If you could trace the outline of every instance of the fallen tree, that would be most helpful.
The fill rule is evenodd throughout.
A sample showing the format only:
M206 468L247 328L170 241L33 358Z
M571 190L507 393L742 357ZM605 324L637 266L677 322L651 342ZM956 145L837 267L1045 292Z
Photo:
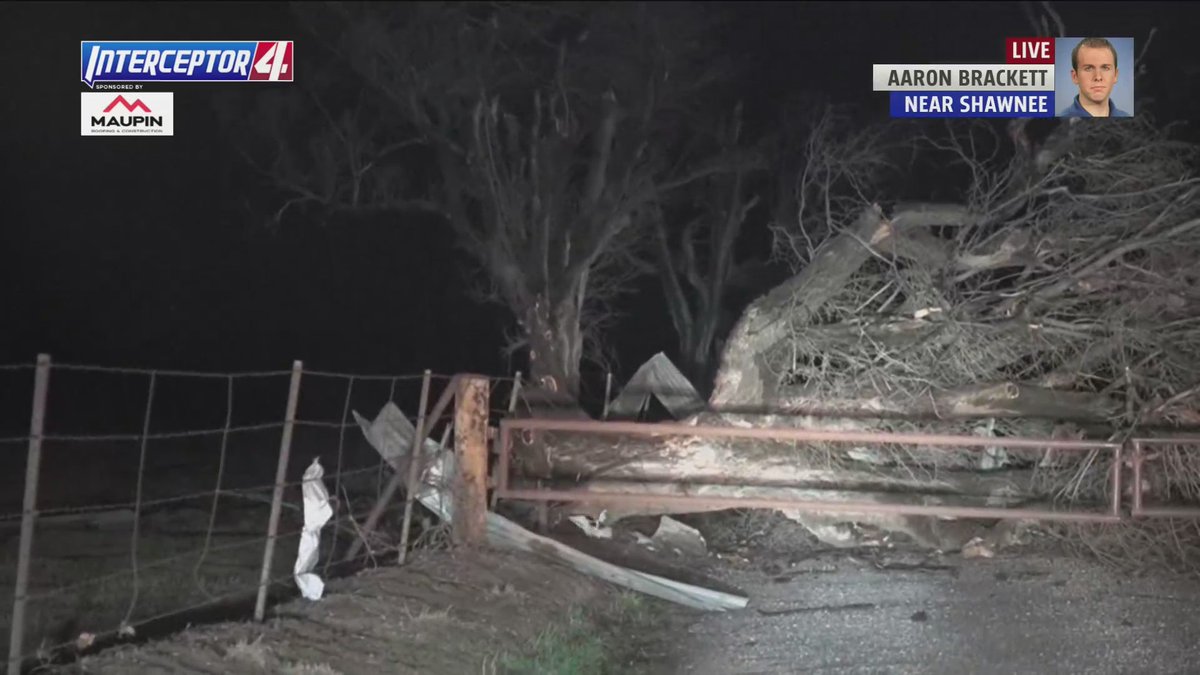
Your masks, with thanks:
M1200 250L1200 179L1191 177L1196 151L1142 118L1122 125L1061 124L1037 149L1019 151L1000 169L969 153L984 128L978 124L936 142L939 150L956 155L975 175L961 204L899 204L890 210L847 204L823 212L829 235L793 277L750 305L728 341L710 405L717 410L759 406L776 410L899 415L912 418L995 417L1068 419L1127 428L1186 414L1191 402L1177 397L1195 386L1200 366L1199 276L1193 263ZM795 251L807 224L778 225L781 249ZM807 184L798 191L827 189Z
M1019 123L1009 127L1014 149L1005 160L979 156L992 127L974 123L927 142L934 151L958 160L971 176L958 203L863 204L863 198L887 183L860 181L851 196L836 190L845 183L811 168L862 155L861 144L837 137L836 125L822 124L808 148L810 166L797 177L797 221L775 224L780 250L795 256L796 274L749 305L727 340L705 419L727 424L891 431L939 431L1030 438L1061 436L1120 439L1147 427L1195 425L1200 359L1200 210L1195 149L1143 117L1109 124L1060 123L1038 141ZM756 440L623 438L549 433L518 453L531 476L593 480L698 482L764 486L986 496L993 482L1012 478L1018 494L1071 502L1105 500L1110 466L1098 453L985 452L978 449L851 447L839 451Z

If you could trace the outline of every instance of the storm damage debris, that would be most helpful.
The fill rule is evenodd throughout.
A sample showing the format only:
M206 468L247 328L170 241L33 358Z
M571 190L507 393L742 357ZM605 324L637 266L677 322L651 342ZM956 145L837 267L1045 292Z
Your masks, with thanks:
M522 550L563 563L582 573L602 579L623 587L686 606L707 611L724 611L744 608L749 601L746 597L699 587L610 564L546 537L540 536L497 514L487 512L486 531L489 544L498 548ZM412 442L412 424L390 402L372 423L358 414L354 415L370 444L394 467L402 462ZM447 523L452 519L453 502L449 488L455 469L453 452L440 450L436 445L425 445L430 459L424 469L416 500Z
M661 516L658 528L650 540L657 546L680 555L699 556L707 556L707 546L704 538L698 530L668 516Z
M644 363L636 372L609 407L609 419L636 419L646 411L652 398L657 399L675 420L682 420L705 409L706 403L691 383L664 353L659 352Z
M299 543L298 553L294 568L294 579L304 598L311 600L318 600L323 596L324 583L320 576L313 572L319 557L320 531L332 516L332 507L327 489L323 482L324 470L317 457L305 471L302 484L304 524Z

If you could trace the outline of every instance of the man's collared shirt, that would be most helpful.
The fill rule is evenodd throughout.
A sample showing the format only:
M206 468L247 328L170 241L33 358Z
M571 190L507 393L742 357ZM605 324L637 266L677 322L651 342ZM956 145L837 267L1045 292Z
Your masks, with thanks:
M1093 115L1080 105L1079 95L1075 95L1071 105L1060 113L1059 117L1093 117ZM1109 117L1121 117L1126 118L1132 116L1127 113L1118 109L1110 97L1109 102Z

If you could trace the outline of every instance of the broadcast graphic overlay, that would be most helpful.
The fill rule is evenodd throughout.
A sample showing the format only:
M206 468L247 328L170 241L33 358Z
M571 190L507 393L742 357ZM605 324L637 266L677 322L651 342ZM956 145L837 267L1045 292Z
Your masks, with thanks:
M1132 61L1133 38L1006 38L1005 62L992 64L873 64L873 91L889 92L889 110L892 118L1047 118L1059 116L1109 116L1098 114L1108 102L1111 89L1113 117L1129 117L1133 110L1132 76L1124 83L1118 76L1117 63ZM1073 98L1085 89L1086 93L1081 105ZM1073 54L1079 70L1073 67Z
M174 92L146 90L165 83L289 83L294 81L294 43L290 41L81 41L81 80L88 90L81 92L81 136L174 136Z
M1133 65L1135 51L1132 38L1069 37L1055 39L1055 88L1056 112L1059 117L1133 117L1135 109ZM1125 74L1122 78L1122 67Z

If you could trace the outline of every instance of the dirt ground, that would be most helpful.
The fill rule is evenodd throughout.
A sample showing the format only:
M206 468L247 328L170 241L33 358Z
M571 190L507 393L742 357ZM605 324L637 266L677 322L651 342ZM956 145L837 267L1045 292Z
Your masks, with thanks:
M609 560L694 583L749 595L749 608L733 613L704 613L633 595L528 554L424 550L405 568L386 567L331 581L322 602L297 600L278 606L267 624L229 623L190 628L163 640L115 648L45 673L283 673L321 675L369 673L690 673L719 675L745 673L1194 673L1198 658L1200 583L1164 574L1127 575L1061 550L1052 540L1034 538L993 558L964 559L960 554L938 555L898 543L891 548L835 549L823 546L794 523L765 513L680 518L704 531L709 544L707 556L646 549L623 527L614 541L589 540L565 527L558 538ZM650 533L654 524L634 521L626 525Z

